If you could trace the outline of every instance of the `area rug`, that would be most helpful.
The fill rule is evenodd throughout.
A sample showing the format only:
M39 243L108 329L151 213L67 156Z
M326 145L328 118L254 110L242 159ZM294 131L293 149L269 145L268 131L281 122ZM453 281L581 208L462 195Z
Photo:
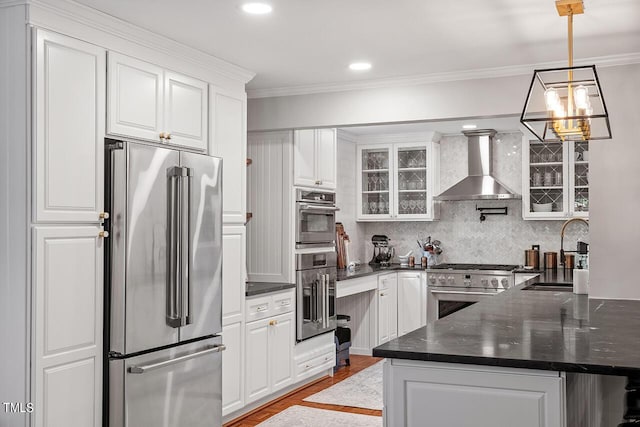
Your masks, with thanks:
M300 427L382 427L382 417L349 413L294 405L277 414L258 425L258 427L289 427L293 426Z
M383 361L381 361L328 388L310 396L303 400L318 403L339 405L379 410L383 409Z

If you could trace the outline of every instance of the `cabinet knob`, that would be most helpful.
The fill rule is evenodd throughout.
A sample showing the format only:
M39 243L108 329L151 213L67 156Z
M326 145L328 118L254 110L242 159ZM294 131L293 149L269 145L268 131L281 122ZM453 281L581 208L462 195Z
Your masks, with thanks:
M274 326L277 325L278 321L276 320L270 320L269 323L270 326Z
M171 134L169 133L166 134L166 139L169 140L171 140Z
M384 293L380 293L380 295L381 297L387 295Z
M321 185L321 181L320 180L316 180L315 183L315 185Z
M166 134L163 132L162 131L159 135L159 137L161 140L166 138Z
M100 231L98 235L99 235L100 238L108 238L109 236L109 232L104 230L103 230L101 231Z
M108 219L110 216L108 212L102 212L99 214L99 218L102 219Z

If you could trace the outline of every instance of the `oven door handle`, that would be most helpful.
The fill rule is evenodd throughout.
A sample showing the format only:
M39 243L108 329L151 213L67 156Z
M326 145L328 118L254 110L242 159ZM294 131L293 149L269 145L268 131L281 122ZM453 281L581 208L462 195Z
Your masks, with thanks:
M492 296L496 295L502 291L488 292L461 291L443 290L438 290L430 289L429 292L433 294L446 295L458 295L481 296Z
M299 208L302 210L319 210L331 212L339 211L340 209L334 206L326 206L312 205L303 203L299 203Z

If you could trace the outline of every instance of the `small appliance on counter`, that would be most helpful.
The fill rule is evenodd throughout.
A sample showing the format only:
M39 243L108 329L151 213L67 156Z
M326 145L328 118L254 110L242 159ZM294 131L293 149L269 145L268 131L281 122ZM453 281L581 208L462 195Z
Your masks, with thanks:
M385 235L373 235L371 240L374 247L373 256L369 264L372 265L378 265L382 267L390 266L391 262L395 252L393 246L389 245L389 238Z

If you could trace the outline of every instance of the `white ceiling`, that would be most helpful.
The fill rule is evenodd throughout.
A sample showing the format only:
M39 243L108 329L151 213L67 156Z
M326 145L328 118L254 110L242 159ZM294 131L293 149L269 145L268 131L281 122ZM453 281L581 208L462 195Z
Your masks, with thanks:
M343 83L367 80L527 65L566 60L567 24L557 14L553 0L468 0L446 1L424 0L263 0L273 5L273 14L261 16L248 15L239 10L243 0L77 0L79 2L256 72L257 76L248 85L249 90ZM640 0L585 0L585 14L574 18L575 59L640 53ZM355 73L348 69L348 64L356 60L370 61L374 65L370 71Z

